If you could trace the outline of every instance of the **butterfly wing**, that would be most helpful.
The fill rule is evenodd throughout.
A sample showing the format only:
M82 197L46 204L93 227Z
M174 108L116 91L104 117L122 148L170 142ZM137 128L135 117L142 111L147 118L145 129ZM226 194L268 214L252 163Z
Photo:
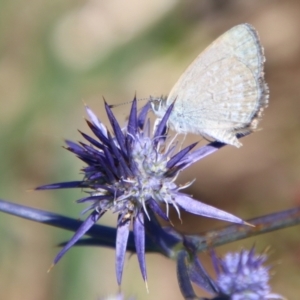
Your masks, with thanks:
M222 35L200 54L181 76L169 94L167 101L168 106L176 99L175 106L169 120L170 126L178 132L191 132L205 135L226 143L232 144L229 139L237 141L235 135L240 132L246 133L256 128L258 119L262 111L268 105L268 89L264 81L263 64L265 60L256 30L250 24L242 24L234 27Z

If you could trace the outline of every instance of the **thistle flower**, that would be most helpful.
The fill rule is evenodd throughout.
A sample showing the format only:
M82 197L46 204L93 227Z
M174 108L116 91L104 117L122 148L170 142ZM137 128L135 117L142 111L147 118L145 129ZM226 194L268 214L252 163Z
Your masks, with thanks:
M229 299L234 300L256 300L279 299L285 299L280 295L271 293L271 288L269 284L270 276L270 267L263 266L267 259L266 254L256 255L253 247L250 251L246 250L242 250L241 252L229 253L222 258L219 258L212 252L212 258L217 277L215 282L220 295L230 296Z
M230 214L195 200L180 191L192 183L188 183L184 186L177 186L175 181L181 171L198 160L220 148L224 144L216 143L192 151L196 143L189 146L176 153L176 144L168 141L166 133L166 125L172 109L174 105L170 106L165 115L157 126L154 135L150 134L150 120L146 118L150 107L149 102L138 114L136 99L134 99L126 128L122 129L118 123L109 106L105 102L105 108L112 128L113 134L105 127L90 109L86 107L87 113L91 121L86 122L96 137L96 139L80 131L80 133L88 143L81 142L77 144L71 141L66 141L68 150L73 153L87 165L82 170L84 175L83 179L79 181L64 182L41 186L37 190L69 188L79 188L84 189L88 196L78 200L77 203L91 203L83 212L92 211L71 239L58 254L54 260L53 264L57 263L61 258L100 218L108 210L118 214L116 245L116 273L119 286L121 281L128 237L132 221L136 251L143 279L147 281L145 258L145 233L144 218L149 218L149 210L168 221L169 204L173 206L180 216L179 208L195 214L237 223L246 224L240 219ZM159 207L161 203L166 205L166 213Z
M122 293L118 293L120 294L111 295L104 297L99 298L98 300L125 300L126 298L125 297ZM129 300L136 300L135 298L131 297L129 298L127 298Z
M197 257L196 253L185 251L184 250L179 253L177 261L177 271L179 283L182 293L187 298L196 298L195 294L190 282L192 281L212 295L211 300L257 300L286 299L278 294L272 293L269 283L270 277L270 267L264 265L267 259L267 254L256 255L254 247L249 251L245 250L238 252L228 253L222 258L217 257L212 249L211 256L217 279L213 279L206 271Z

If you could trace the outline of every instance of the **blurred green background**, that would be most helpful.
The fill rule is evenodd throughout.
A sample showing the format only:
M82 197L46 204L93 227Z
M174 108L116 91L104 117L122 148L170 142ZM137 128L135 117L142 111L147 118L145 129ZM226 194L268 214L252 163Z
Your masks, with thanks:
M245 22L253 24L260 34L266 57L266 78L271 92L270 105L260 126L263 130L243 139L244 146L240 149L228 146L192 167L179 178L182 183L197 177L197 182L188 191L196 198L247 219L300 205L300 2L296 0L277 1L203 0L126 0L55 1L33 0L1 0L0 6L0 198L78 218L83 207L73 202L83 195L78 191L27 192L38 185L60 181L79 180L81 162L61 147L65 138L76 140L82 139L76 129L89 132L84 121L83 100L106 122L103 110L102 95L111 105L130 101L136 92L139 98L167 94L186 67L213 39L233 26ZM46 272L58 250L55 245L71 237L71 233L7 215L0 214L0 299L19 300L62 299L66 300L93 299L118 292L114 271L114 250L100 248L72 249L50 273ZM256 244L259 251L271 247L269 263L273 266L273 290L291 299L300 299L300 244L299 227L294 227L221 247L217 251L236 251ZM129 257L125 264L122 291L139 299L182 299L177 282L174 262L153 254L147 256L150 295L146 293L135 256ZM185 214L184 223L176 226L181 232L199 233L209 228L224 224ZM114 108L121 122L125 120L129 105ZM108 214L100 223L115 226L116 217ZM208 257L205 253L201 256L206 263Z

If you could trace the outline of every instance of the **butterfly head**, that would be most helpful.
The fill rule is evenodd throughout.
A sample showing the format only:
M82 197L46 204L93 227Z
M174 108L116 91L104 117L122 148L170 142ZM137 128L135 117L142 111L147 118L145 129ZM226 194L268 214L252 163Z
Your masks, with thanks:
M167 109L167 97L162 96L160 97L154 97L150 96L149 101L151 105L151 107L154 113L157 117L162 118L164 115Z

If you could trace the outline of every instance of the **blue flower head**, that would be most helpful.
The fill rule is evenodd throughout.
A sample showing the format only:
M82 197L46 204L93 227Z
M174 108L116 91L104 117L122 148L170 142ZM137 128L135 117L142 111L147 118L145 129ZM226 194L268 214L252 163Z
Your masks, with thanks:
M166 127L173 105L169 107L161 121L157 126L155 132L151 135L150 121L147 117L150 106L149 102L138 114L136 99L133 100L127 126L122 129L118 123L109 106L105 102L105 107L112 129L112 134L100 121L90 109L85 107L90 120L86 122L94 134L95 138L81 132L82 136L87 142L75 143L71 141L66 141L68 150L73 153L87 165L82 170L84 177L79 181L65 182L41 186L37 190L68 188L82 188L88 195L76 202L81 203L88 203L89 205L83 212L92 211L71 239L56 256L54 264L97 222L106 211L110 210L118 215L116 245L116 270L117 280L120 285L122 275L128 237L132 222L136 251L143 279L147 282L147 277L145 261L145 233L144 218L150 219L150 211L168 221L169 206L172 205L180 215L180 208L195 214L237 223L244 224L242 220L230 214L195 200L180 191L192 183L188 183L184 186L178 186L175 181L181 171L198 160L220 148L224 145L216 142L193 151L195 143L177 152L176 143L170 142L166 132ZM161 208L160 204L166 205L166 214Z
M119 294L111 295L104 297L99 298L98 300L127 300L125 299L130 300L136 300L136 299L132 297L128 298L124 298L126 297L122 294L120 292Z
M238 252L228 253L222 258L217 257L215 251L211 249L211 256L216 275L216 279L212 278L201 263L191 241L186 241L186 249L180 251L177 257L177 275L180 288L185 299L198 299L191 284L193 282L207 292L212 295L212 298L200 298L206 300L265 300L286 299L278 294L272 293L269 283L270 279L270 267L264 265L267 259L266 254L256 255L254 247L249 251L245 250Z
M213 252L212 257L217 277L215 283L220 295L224 295L229 296L229 299L234 300L256 300L279 299L285 299L280 295L271 293L271 288L269 284L270 276L269 272L271 267L263 266L267 259L266 254L256 255L253 247L250 251L246 250L242 250L241 252L228 253L222 258L218 258Z

